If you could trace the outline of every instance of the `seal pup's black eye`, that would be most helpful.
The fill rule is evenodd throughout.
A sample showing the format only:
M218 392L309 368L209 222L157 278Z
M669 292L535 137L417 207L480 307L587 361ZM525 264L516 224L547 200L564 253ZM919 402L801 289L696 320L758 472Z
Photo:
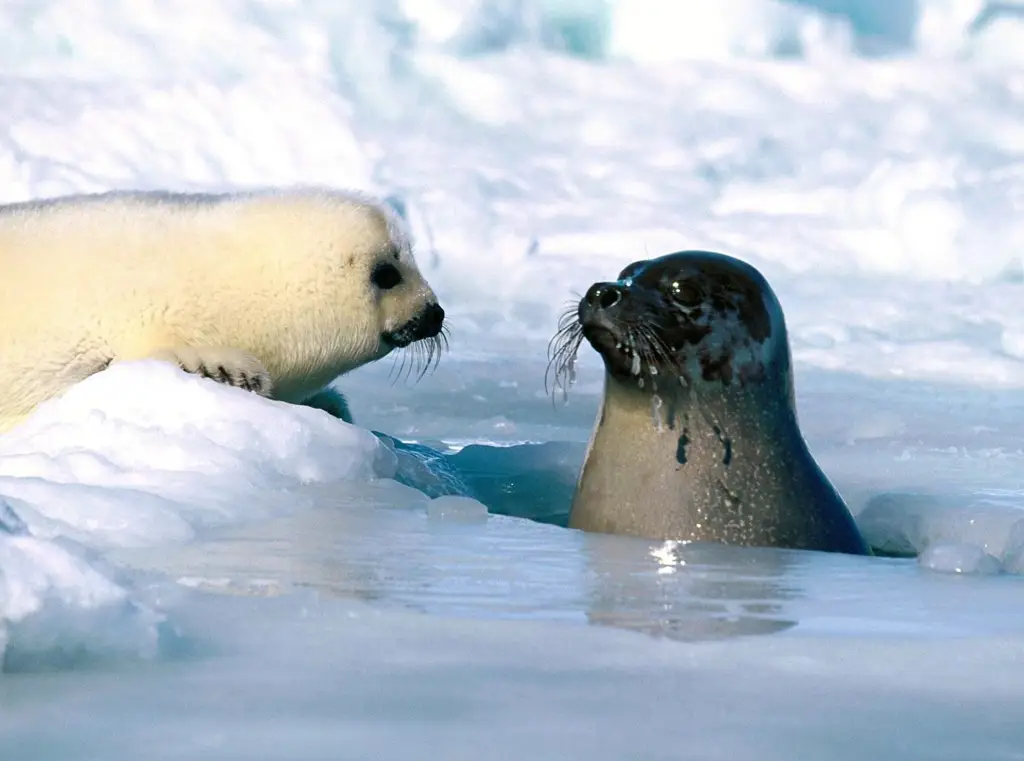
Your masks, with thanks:
M375 286L382 290L389 290L399 285L402 281L402 275L398 268L392 264L388 263L381 263L376 266L372 272L371 279Z

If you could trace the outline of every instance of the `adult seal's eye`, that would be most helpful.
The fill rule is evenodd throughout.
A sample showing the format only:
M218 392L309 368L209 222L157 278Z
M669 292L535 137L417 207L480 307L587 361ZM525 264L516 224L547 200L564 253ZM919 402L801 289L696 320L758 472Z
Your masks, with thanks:
M671 283L670 289L674 300L685 306L698 306L703 300L703 295L700 288L691 281L683 280L676 280Z
M401 273L396 266L388 263L382 263L375 267L371 276L371 280L376 287L382 290L389 290L399 285L402 281L402 277Z

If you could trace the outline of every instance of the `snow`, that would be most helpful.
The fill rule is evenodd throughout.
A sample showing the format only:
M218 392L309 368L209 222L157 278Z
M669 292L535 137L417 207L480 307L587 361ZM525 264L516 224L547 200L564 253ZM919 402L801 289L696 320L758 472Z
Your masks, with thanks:
M436 758L1019 759L1024 740L1021 588L1024 583L1024 214L1024 4L991 0L734 0L668 5L651 0L378 0L374 2L7 0L0 12L0 202L118 188L218 190L319 182L379 194L405 213L417 238L417 258L450 317L452 350L425 379L389 381L390 358L340 379L356 424L205 381L154 361L120 364L75 386L0 440L0 758L258 758ZM850 503L867 538L894 557L867 558L655 542L582 534L561 526L597 408L602 369L586 349L566 404L544 391L545 349L564 304L634 260L683 248L716 248L754 263L777 289L791 333L801 425L816 457Z

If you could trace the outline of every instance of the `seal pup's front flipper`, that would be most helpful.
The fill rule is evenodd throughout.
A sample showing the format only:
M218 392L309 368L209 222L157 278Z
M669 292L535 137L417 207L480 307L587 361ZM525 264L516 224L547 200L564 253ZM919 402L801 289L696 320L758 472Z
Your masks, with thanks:
M148 354L147 358L171 362L187 372L231 386L254 392L268 398L271 394L272 386L270 374L257 358L241 350L230 347L202 346L174 346L155 350Z

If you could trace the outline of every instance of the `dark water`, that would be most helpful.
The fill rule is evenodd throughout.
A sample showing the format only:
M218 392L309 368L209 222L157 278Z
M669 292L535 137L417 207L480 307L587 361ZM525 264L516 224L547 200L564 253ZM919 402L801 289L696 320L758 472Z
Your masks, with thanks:
M431 497L446 495L470 496L485 504L492 513L530 519L543 523L566 526L577 475L585 453L585 445L574 442L555 442L501 446L471 444L454 453L423 444L404 442L384 434L377 433L399 456L399 470L395 477L399 482L422 491Z

